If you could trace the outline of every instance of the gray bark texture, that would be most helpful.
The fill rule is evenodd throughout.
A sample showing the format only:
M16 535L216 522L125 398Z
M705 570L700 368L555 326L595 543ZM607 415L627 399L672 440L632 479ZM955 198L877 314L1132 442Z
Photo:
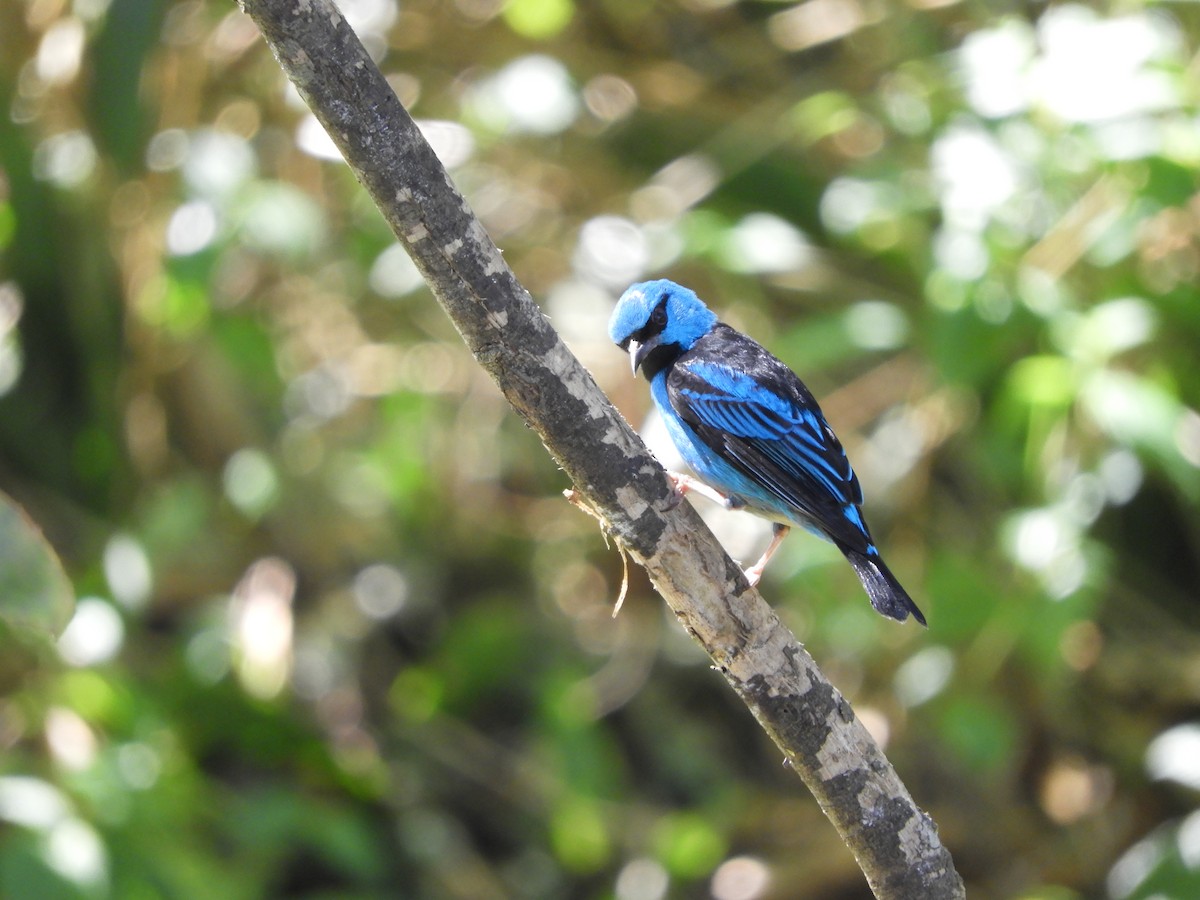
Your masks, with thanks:
M964 887L930 817L917 806L891 766L845 700L724 551L688 503L678 503L664 471L562 341L515 276L356 37L330 0L242 0L243 10L254 19L278 61L345 158L419 268L469 348L517 412L536 432L574 486L570 499L595 516L624 551L643 567L684 628L703 648L803 780L854 855L877 897L909 900L964 897Z

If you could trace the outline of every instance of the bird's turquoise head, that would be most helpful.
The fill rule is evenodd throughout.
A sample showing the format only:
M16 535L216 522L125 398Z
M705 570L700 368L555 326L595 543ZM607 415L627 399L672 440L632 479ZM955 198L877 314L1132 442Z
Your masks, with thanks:
M615 308L609 322L609 334L614 343L629 352L634 373L641 368L648 380L688 349L717 323L717 318L692 290L665 279L632 284L622 295Z

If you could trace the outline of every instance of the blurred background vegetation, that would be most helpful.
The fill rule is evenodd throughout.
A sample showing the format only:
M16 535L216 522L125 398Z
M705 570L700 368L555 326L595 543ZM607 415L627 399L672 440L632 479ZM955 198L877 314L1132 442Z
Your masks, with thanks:
M2 577L3 697L0 701L0 894L6 897L572 897L861 898L868 894L848 852L745 711L636 573L621 615L611 618L622 566L591 520L563 501L564 479L475 364L245 17L231 1L11 0L0 5L0 483L59 553L79 600L61 638L27 652L9 627L52 633L71 613L31 527L5 509L0 564L46 567L45 609L30 611L30 585ZM560 0L347 0L342 7L551 321L634 422L643 422L648 393L603 335L609 309L629 281L668 274L786 359L815 390L857 464L880 545L931 621L928 632L877 618L836 550L802 534L789 539L762 589L849 699L942 831L974 898L1200 897L1200 301L1200 6L1186 2L1069 4L870 0L607 2ZM766 537L760 522L700 506L736 557L755 559Z

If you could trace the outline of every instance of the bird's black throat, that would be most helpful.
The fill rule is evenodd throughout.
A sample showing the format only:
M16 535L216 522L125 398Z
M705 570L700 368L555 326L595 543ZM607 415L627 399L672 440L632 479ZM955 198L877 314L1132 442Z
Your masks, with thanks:
M640 368L647 381L653 381L654 377L675 362L684 352L682 347L676 343L661 344L653 348L646 356L642 362Z

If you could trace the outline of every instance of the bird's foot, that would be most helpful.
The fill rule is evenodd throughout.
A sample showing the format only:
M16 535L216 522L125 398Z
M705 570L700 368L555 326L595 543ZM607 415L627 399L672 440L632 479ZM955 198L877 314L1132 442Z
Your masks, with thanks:
M667 475L673 489L672 496L667 506L667 510L672 510L680 504L689 489L687 482L693 481L690 477L684 474L671 471L667 471Z
M677 493L681 498L691 491L696 489L702 484L689 475L681 472L668 471L667 475Z

